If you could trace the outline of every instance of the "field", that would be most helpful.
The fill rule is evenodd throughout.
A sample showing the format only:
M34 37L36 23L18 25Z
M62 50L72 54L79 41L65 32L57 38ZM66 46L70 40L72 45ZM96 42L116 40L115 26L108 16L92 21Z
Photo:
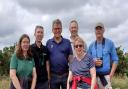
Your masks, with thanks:
M126 77L121 77L117 76L119 77L114 77L112 81L112 83L113 89L128 89L128 78ZM9 77L3 76L5 77L0 77L0 89L9 89L9 85L10 81Z

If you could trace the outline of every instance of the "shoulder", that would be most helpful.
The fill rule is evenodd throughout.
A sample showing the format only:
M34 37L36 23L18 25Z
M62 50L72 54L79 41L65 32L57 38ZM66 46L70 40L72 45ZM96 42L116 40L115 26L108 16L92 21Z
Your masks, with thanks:
M69 45L71 45L71 43L69 39L65 38L63 38L63 42Z
M87 53L85 58L89 59L90 60L94 59L93 58L89 53Z
M31 44L30 46L32 50L36 47L35 44L35 43Z
M15 52L13 55L12 53L12 58L15 59L17 59L17 56Z
M96 41L94 41L90 43L89 48L93 46L93 44L94 46Z
M107 38L105 38L105 41L109 43L113 43L113 41Z
M42 46L43 51L47 52L48 50L47 46L43 45Z
M46 43L46 47L47 46L52 43L50 42L53 42L53 38L49 39L48 39Z
M46 43L54 41L53 40L53 38L49 39L48 39Z
M105 38L105 40L107 44L108 45L113 47L114 46L114 42L111 40L107 38Z
M12 54L11 58L11 62L15 62L19 59L18 58L16 54L15 52L14 54Z
M70 40L66 38L63 38L64 41L69 42L70 42Z

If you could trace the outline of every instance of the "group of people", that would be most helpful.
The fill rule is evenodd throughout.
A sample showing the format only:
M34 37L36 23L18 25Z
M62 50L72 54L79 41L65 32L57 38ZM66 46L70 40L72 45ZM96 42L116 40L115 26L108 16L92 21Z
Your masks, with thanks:
M86 42L78 34L78 24L76 20L72 20L70 23L69 28L71 34L70 39L67 39L62 36L62 24L60 20L56 18L53 22L52 27L52 31L54 36L46 42L46 46L42 44L42 40L44 36L44 28L41 26L37 26L36 25L34 34L35 38L35 43L31 45L30 44L30 39L28 35L27 34L23 34L19 40L15 53L12 55L10 63L10 79L11 77L10 89L112 89L111 82L111 80L115 72L118 62L118 58L114 44L112 41L104 37L104 33L105 29L103 24L101 23L97 23L94 28L95 30L96 40L90 44L89 48L87 48Z

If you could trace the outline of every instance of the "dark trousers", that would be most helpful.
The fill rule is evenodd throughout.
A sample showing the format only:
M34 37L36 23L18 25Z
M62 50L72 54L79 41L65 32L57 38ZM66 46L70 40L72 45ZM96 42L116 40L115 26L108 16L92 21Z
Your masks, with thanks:
M31 78L18 78L20 85L22 89L31 89L31 85L32 81ZM11 80L10 87L10 89L16 89L13 84Z
M41 82L37 82L36 85L35 89L49 89L48 86L49 88L48 81L47 81L43 83Z
M61 89L66 89L67 85L67 83L68 73L65 73L61 75L56 74L52 73L51 74L51 78L50 85L51 89L60 89L61 86Z

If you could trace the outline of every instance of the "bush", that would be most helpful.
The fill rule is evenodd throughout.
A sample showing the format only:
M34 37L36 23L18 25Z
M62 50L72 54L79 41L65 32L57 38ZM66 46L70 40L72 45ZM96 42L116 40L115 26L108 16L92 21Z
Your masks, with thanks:
M117 52L119 59L119 61L118 66L116 70L116 74L122 76L127 75L128 77L128 57L123 54L123 50L121 50L121 47L119 47L117 48Z

